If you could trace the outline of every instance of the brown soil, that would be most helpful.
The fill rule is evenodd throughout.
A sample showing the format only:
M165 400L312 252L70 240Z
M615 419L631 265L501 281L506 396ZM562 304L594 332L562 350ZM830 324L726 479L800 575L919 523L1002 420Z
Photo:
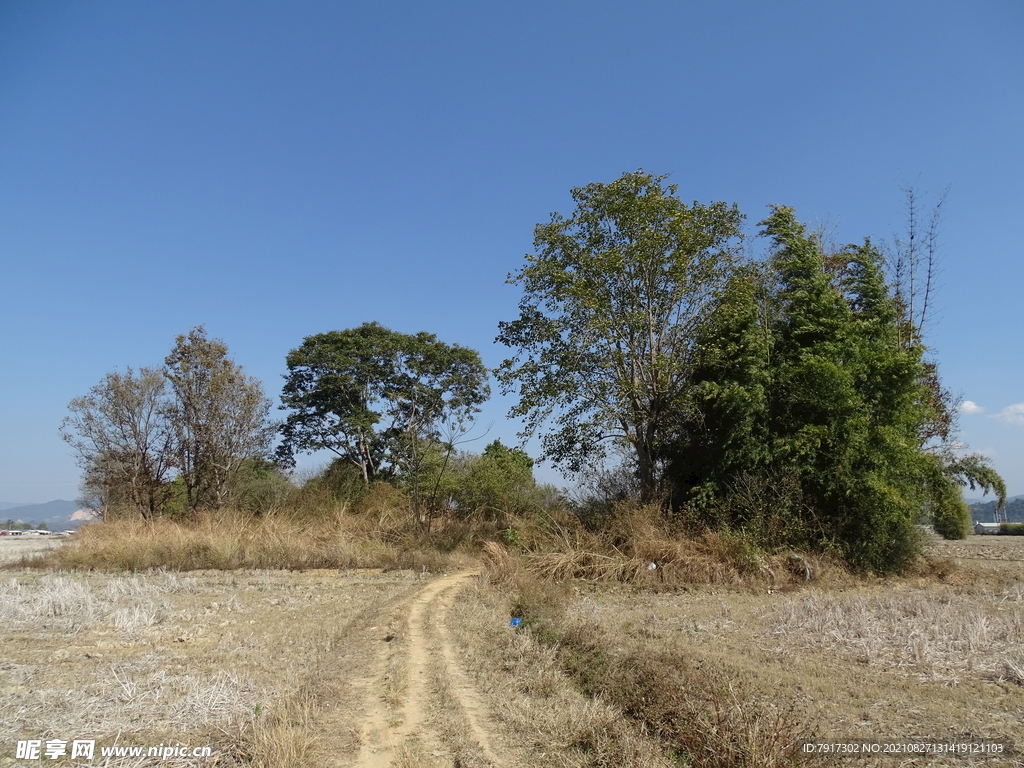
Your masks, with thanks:
M363 692L363 719L360 730L360 748L353 764L357 768L386 768L393 765L422 764L423 758L437 758L437 765L506 765L488 734L487 713L481 698L460 666L445 624L448 613L461 588L478 575L473 571L440 577L392 609L385 627L382 621L374 628L380 636L379 649L362 677L354 682L353 687ZM463 726L461 744L451 744L448 734L453 718Z

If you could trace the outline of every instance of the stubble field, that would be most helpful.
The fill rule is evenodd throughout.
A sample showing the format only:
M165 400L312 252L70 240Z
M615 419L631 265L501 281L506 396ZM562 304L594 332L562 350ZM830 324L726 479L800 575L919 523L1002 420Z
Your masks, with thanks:
M1009 747L1024 743L1024 537L972 537L963 542L932 542L931 564L916 576L893 580L849 580L770 591L754 583L734 587L609 585L580 581L549 585L536 601L550 601L558 632L527 619L518 630L508 624L524 600L492 566L444 574L366 571L211 571L137 574L7 569L0 609L0 765L211 766L504 766L839 765L1022 766L1021 756L828 758L792 748L799 742L999 741ZM96 739L94 759L23 760L16 757L17 741ZM101 756L101 746L210 745L212 757Z

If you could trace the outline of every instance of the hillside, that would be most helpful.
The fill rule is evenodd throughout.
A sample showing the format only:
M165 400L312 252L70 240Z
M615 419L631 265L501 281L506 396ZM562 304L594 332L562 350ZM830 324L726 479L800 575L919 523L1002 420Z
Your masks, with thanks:
M87 514L82 514L82 505L78 502L63 500L54 500L46 503L14 506L0 509L0 528L5 522L41 524L45 523L48 528L57 531L75 528L88 520Z
M995 522L996 500L987 502L969 504L972 522L990 523ZM1017 496L1008 501L1005 512L1007 522L1024 522L1024 496Z

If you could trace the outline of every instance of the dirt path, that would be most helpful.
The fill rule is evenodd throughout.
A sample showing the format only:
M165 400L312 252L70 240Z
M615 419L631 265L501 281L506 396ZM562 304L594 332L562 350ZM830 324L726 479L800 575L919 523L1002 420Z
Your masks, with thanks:
M383 646L365 678L358 683L363 691L364 704L359 753L354 768L409 768L423 765L500 768L506 764L488 733L486 710L468 675L460 668L456 651L445 626L446 617L460 590L477 573L465 572L442 577L428 584L411 598L399 604L392 613Z

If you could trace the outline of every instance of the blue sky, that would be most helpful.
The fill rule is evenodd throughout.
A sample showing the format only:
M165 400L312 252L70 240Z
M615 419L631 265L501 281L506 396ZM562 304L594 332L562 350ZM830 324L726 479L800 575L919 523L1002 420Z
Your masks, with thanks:
M965 442L991 456L1013 494L1024 493L1024 366L1020 354L1024 225L1024 5L1016 0L862 2L386 2L63 2L4 0L0 16L0 501L36 502L77 496L78 469L57 431L68 404L112 370L160 363L178 335L201 323L276 397L287 353L308 335L374 320L405 333L425 330L480 351L488 366L500 364L506 350L493 342L499 320L515 318L519 290L503 281L531 249L533 225L573 208L569 189L640 168L670 175L684 200L737 202L753 230L771 203L792 204L805 222L829 221L841 242L890 237L903 226L902 185L912 184L932 201L947 184L939 315L929 337L947 386L972 403L960 418ZM494 397L481 418L493 435L511 443L519 426L504 419L509 400Z

